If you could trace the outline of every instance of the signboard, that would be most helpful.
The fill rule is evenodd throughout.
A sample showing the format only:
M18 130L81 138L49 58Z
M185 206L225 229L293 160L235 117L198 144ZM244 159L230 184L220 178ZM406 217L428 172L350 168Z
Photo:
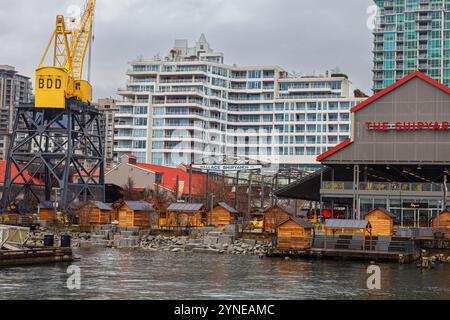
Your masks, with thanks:
M367 122L365 123L367 130L372 131L388 131L392 130L399 131L417 131L421 130L442 131L450 131L450 122L448 121L439 122L433 121L418 121L416 122L398 122L394 123L384 122Z
M420 209L428 209L429 207L428 203L426 202L403 202L403 208Z
M245 171L249 171L262 170L263 166L261 165L241 165L235 164L237 165L193 165L193 169L198 169L204 171L213 171L228 172Z

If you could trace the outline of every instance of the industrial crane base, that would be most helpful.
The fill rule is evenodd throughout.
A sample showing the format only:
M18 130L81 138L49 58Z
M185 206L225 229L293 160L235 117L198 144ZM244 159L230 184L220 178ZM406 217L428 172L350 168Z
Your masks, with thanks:
M104 201L105 194L104 183L104 171L103 124L101 120L101 113L94 107L76 100L68 100L66 109L56 109L36 108L32 105L23 105L16 108L16 112L13 132L11 136L8 154L3 196L3 212L32 213L38 204L45 201L55 203L55 209L63 213L69 213L74 203L91 200Z

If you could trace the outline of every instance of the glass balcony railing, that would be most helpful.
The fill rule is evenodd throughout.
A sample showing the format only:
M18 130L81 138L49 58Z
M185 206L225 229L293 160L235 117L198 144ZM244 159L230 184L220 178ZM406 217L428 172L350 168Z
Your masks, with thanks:
M405 183L397 182L399 183L369 182L360 182L359 185L359 191L383 191L406 192L443 192L443 184L418 183ZM327 190L354 190L354 186L353 182L332 182L326 181L322 183L322 189ZM450 184L447 185L450 187Z

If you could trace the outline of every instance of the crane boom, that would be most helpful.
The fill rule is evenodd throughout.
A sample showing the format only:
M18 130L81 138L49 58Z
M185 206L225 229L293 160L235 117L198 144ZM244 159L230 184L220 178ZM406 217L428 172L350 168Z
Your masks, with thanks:
M70 31L66 27L63 15L58 15L56 21L56 26L36 72L36 95L35 108L50 108L61 109L66 108L67 100L71 99L75 99L89 105L92 101L92 87L88 82L82 79L84 60L91 40L93 20L95 5L95 0L88 0L83 14L80 19L79 23ZM51 66L45 66L45 60L53 43L53 61Z
M84 13L80 20L79 26L73 31L71 47L72 60L72 64L74 76L74 80L82 80L84 60L91 40L93 20L95 5L95 0L89 0L85 8Z

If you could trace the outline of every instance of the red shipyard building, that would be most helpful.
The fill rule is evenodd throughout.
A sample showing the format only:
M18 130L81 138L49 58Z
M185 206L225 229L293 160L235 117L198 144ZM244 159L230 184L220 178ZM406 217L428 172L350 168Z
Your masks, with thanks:
M352 219L364 219L365 214L376 208L386 209L394 218L394 225L398 227L415 228L432 228L432 218L444 210L445 186L450 169L450 89L419 72L415 72L363 102L352 109L352 127L351 138L318 157L318 161L322 163L322 169L314 174L277 192L278 197L304 199L322 203L322 207L335 215Z

